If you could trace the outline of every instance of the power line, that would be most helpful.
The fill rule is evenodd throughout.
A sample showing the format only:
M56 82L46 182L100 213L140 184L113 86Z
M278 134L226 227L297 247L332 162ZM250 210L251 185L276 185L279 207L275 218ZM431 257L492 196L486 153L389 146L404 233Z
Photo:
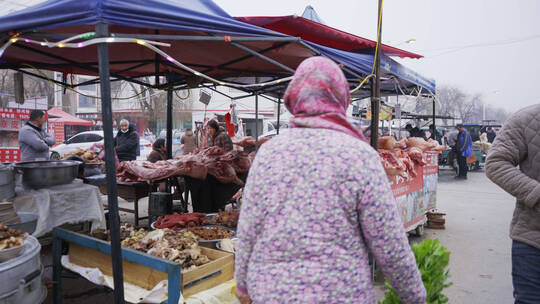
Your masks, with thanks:
M425 56L425 58L431 58L440 56L460 51L468 48L485 47L500 46L514 44L536 39L540 38L540 34L535 34L537 35L533 35L521 38L504 40L502 41L489 42L473 44L456 47L451 47L438 49L419 51L421 52L444 51L444 52L430 56Z

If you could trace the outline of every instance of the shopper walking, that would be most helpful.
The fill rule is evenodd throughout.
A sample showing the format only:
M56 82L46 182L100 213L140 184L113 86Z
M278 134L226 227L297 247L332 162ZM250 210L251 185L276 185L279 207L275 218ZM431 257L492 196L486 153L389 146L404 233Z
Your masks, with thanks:
M467 157L472 157L472 141L471 137L466 130L462 124L458 124L457 128L459 132L457 138L455 149L458 165L458 174L455 179L467 179L468 168L467 163Z
M425 290L412 253L385 173L378 155L363 139L363 134L346 120L346 110L350 103L349 85L342 71L333 61L323 57L313 57L304 61L297 69L284 97L287 109L293 116L290 131L276 136L260 148L252 165L245 188L237 234L239 238L235 258L236 295L242 303L377 303L368 263L368 252L372 253L385 275L390 281L404 303L425 303Z
M487 130L487 139L489 143L493 143L497 135L495 131L494 131L492 127L488 127Z
M486 173L489 178L507 192L514 196L517 200L510 229L510 236L513 241L512 246L512 273L515 303L520 304L540 303L540 135L540 105L535 105L521 110L510 117L498 135L496 140L490 149L486 163Z

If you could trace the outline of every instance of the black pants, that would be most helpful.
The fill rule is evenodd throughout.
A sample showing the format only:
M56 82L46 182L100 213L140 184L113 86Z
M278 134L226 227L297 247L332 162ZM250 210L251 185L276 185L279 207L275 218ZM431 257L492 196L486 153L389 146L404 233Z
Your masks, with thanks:
M459 176L463 177L467 177L468 168L466 160L466 157L462 156L462 153L458 152L457 155L457 160L459 168L458 175Z
M212 213L217 212L221 209L223 209L225 205L230 199L241 187L235 184L222 184L217 179L210 175L209 174L205 180L200 180L188 177L185 178L186 182L186 187L190 191L192 202L194 212ZM238 177L245 182L248 174L238 174Z

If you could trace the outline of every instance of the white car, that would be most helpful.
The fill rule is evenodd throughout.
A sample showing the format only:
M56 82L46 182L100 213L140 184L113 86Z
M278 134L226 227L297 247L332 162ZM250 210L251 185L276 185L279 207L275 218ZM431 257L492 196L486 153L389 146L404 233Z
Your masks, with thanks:
M50 159L59 159L63 157L67 153L75 151L79 149L86 150L96 143L103 142L104 135L103 131L86 131L77 134L66 140L61 144L51 149Z
M62 158L65 154L79 149L86 150L90 148L97 143L103 143L104 138L103 131L86 131L77 134L67 140L63 143L51 149L50 159L58 159ZM139 160L146 160L148 156L152 151L152 143L144 138L140 138L139 145L140 143L140 155L136 157Z

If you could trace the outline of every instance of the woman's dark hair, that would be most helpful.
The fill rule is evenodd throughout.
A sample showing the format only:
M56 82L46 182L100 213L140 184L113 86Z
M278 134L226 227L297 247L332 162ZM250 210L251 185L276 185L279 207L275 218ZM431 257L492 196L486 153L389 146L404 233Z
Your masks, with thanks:
M155 149L159 149L164 146L165 146L165 141L166 143L165 139L159 138L161 139L157 139L153 144L153 148Z
M208 126L216 130L217 131L219 131L219 126L218 122L214 120L210 120L209 122L208 120L207 126Z

